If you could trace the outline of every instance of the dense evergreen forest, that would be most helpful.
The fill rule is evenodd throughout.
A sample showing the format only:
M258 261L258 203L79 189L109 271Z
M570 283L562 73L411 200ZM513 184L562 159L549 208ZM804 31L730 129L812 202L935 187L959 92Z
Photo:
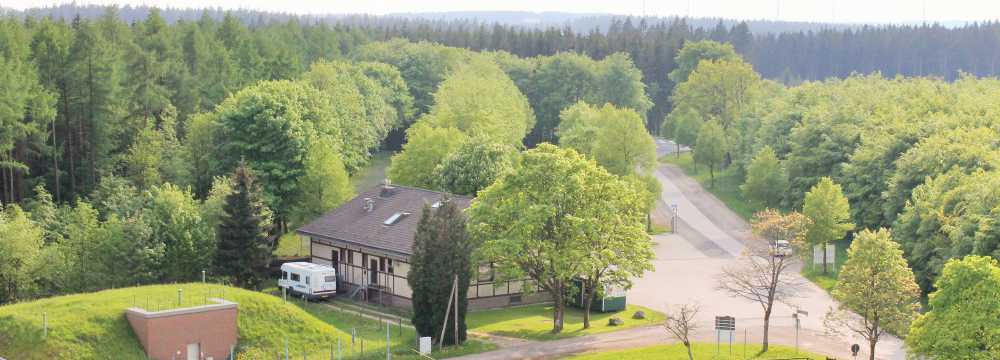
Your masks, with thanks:
M548 141L578 150L615 175L645 189L645 206L651 206L658 183L646 174L656 163L651 130L694 146L698 161L714 170L728 168L751 181L758 153L770 154L778 178L769 206L798 210L807 192L825 176L843 185L857 227L892 227L926 292L947 259L975 253L1000 257L995 183L998 93L995 64L1000 43L1000 23L975 24L953 29L936 26L895 26L752 35L746 23L693 28L683 19L655 22L616 20L606 29L580 33L567 28L530 29L498 24L360 17L331 21L244 12L205 11L197 15L151 9L144 18L126 22L116 8L87 9L86 17L6 17L0 21L0 203L9 205L0 215L0 266L0 301L152 282L190 280L212 266L224 204L238 184L232 175L237 168L261 187L261 218L273 236L339 205L353 194L348 178L362 170L378 148L396 150L388 177L403 184L473 195L513 166L520 150Z

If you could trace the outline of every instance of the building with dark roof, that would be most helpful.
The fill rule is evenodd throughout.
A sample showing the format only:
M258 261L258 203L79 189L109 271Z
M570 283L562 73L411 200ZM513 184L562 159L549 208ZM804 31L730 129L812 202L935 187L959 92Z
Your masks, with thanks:
M297 229L298 235L309 238L311 262L332 266L337 269L339 296L355 297L389 306L410 307L412 294L407 281L414 237L424 205L438 206L442 200L454 202L463 210L469 207L472 197L449 195L435 191L396 185L380 185L362 193L334 210ZM480 309L548 300L546 293L534 291L524 292L526 287L534 290L534 284L531 280L495 281L493 268L486 263L480 267L478 276L474 277L468 292L470 309Z

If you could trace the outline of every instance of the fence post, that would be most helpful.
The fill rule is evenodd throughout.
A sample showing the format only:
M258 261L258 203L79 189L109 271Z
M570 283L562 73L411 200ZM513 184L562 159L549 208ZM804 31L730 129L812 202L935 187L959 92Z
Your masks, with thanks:
M43 339L47 339L47 313L45 312L43 312Z
M180 289L179 287L177 294L178 303L178 307L181 307L182 301L182 295L183 289Z
M387 320L385 328L386 330L386 358L387 360L391 360L391 345L390 326Z

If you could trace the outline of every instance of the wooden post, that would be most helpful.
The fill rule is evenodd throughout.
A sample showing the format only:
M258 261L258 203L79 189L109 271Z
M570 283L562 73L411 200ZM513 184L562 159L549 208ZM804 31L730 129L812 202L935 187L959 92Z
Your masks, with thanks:
M443 349L443 337L444 337L448 321L449 314L452 306L452 301L458 299L454 299L455 295L455 289L457 286L457 274L454 278L453 286L452 290L450 294L448 303L446 307L446 312L439 341L439 348Z
M453 295L455 299L454 306L454 340L456 346L460 344L458 333L459 335L458 326L458 305L459 303L457 287L458 285L458 279L456 274L454 278Z

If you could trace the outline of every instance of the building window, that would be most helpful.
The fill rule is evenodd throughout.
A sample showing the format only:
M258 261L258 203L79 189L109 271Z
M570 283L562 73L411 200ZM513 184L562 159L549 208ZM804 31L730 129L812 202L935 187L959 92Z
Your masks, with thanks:
M480 264L478 272L478 282L482 283L483 282L492 282L494 279L494 273L495 273L492 262L489 264Z
M392 274L393 273L394 273L393 263L392 259L387 259L388 269L388 273Z
M291 278L291 281L299 282L300 281L300 277L299 274L293 273L290 274Z

